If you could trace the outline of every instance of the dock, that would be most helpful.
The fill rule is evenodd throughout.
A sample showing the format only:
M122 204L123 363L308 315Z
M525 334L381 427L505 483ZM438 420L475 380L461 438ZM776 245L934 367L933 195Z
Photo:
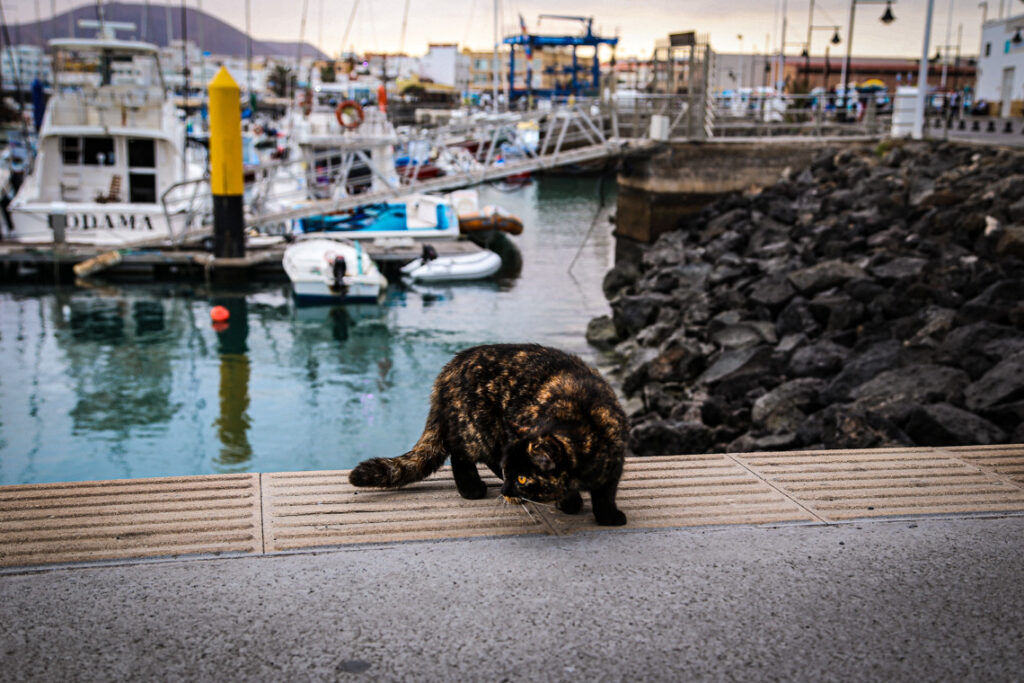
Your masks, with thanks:
M69 282L75 279L75 266L107 254L118 253L114 263L101 271L103 278L141 280L207 279L216 282L274 281L287 279L281 263L287 243L248 249L244 257L217 257L203 249L147 248L127 248L113 250L99 247L64 245L26 245L0 241L0 281ZM391 240L377 243L364 240L364 248L386 276L421 255L423 242ZM442 256L475 253L483 249L468 239L426 241Z

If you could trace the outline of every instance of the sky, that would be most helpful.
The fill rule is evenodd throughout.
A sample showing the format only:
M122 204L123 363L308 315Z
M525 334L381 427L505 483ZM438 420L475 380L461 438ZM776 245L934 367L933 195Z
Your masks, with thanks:
M542 12L593 17L595 33L620 37L618 56L650 57L655 40L670 33L693 30L710 35L713 50L721 53L778 51L785 5L787 54L799 55L808 34L809 0L556 0L500 0L498 13L503 34L516 30L520 13L533 33L577 33L581 22L538 18ZM345 49L423 54L431 43L453 43L489 51L493 43L494 0L251 0L252 34L259 39L298 40L301 30L303 6L306 10L305 39L329 54L339 53L350 15L353 19ZM921 57L927 0L893 0L892 11L897 20L886 26L878 20L885 8L884 0L856 0L852 53L863 56ZM945 44L954 55L958 44L958 27L962 26L961 55L978 53L983 11L977 0L935 0L930 53ZM814 0L814 26L829 26L812 32L812 54L822 54L836 24L844 41L831 50L845 55L851 0ZM81 0L1 0L10 22L41 18L83 4ZM197 7L243 29L245 24L244 0L185 0L189 7ZM1006 14L1024 15L1024 0L989 0L988 18L997 17L1001 3L1007 7ZM403 14L408 4L404 44L402 38Z

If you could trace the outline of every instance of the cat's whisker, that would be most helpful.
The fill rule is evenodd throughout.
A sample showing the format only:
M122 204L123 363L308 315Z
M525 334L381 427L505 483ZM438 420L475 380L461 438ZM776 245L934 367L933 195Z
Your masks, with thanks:
M535 523L535 524L539 523L532 513L528 507L525 502L521 502L520 504L522 508L527 514L531 521Z

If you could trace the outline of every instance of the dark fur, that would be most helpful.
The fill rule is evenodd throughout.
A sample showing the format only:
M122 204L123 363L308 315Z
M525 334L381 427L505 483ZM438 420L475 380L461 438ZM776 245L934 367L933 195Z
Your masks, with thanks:
M348 476L352 485L395 488L426 478L450 457L457 488L462 496L472 500L486 496L486 488L477 471L477 463L484 463L503 481L501 492L506 498L556 503L564 512L577 513L582 505L580 491L589 491L597 523L604 525L625 525L626 517L615 505L615 495L623 467L627 419L608 382L576 356L538 345L502 344L474 347L458 353L443 369L434 383L425 430L411 451L394 458L375 458L360 463Z

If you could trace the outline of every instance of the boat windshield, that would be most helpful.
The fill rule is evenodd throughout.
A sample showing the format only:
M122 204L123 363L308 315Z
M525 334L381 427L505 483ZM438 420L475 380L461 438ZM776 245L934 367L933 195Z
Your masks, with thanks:
M57 49L55 56L56 85L62 90L92 88L107 86L156 87L163 91L164 84L156 52L119 50L115 47L97 46L76 46Z

